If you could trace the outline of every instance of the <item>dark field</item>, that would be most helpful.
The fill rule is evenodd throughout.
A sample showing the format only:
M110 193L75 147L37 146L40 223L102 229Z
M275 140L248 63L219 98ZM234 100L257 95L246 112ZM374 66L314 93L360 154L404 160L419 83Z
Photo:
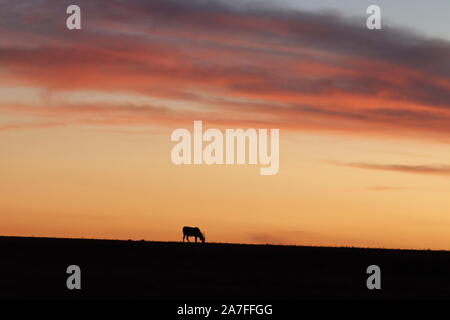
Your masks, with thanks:
M98 240L0 237L1 258L0 277L0 298L29 298L38 299L55 298L59 299L74 298L89 299L120 298L171 300L208 299L224 301L228 299L288 300L305 299L369 299L450 298L450 252L399 250L255 245L239 245L212 243L188 243ZM82 290L67 290L66 285L66 268L73 264L81 266ZM368 290L366 286L366 267L373 264L380 265L382 290Z

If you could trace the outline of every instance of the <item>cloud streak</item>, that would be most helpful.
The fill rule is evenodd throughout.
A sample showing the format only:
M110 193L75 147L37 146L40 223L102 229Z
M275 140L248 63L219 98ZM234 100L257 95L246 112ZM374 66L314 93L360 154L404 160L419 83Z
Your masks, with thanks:
M57 122L46 122L42 123L36 122L32 122L34 123L14 123L6 125L1 125L0 127L0 131L5 131L19 129L27 129L46 128L51 128L65 126L67 125L65 123Z
M364 169L375 170L394 171L398 172L420 174L433 175L450 176L450 165L443 165L445 164L437 165L414 165L392 164L385 164L363 163L352 163L334 162L335 165L344 166L355 168Z
M61 16L69 2L40 0L24 6L15 1L7 1L0 15L2 37L6 39L0 47L0 85L7 86L17 85L43 89L51 93L62 91L99 91L113 94L144 95L158 100L158 106L141 104L139 109L131 102L119 107L107 104L95 107L91 104L73 106L70 102L59 101L57 106L50 108L51 98L18 108L0 101L0 107L4 112L40 115L39 123L55 117L90 121L88 113L99 115L102 125L126 123L172 123L175 119L192 118L229 123L261 123L294 130L339 131L362 134L390 132L396 134L425 132L438 135L450 133L450 42L425 38L404 30L385 28L379 32L368 32L363 21L343 17L338 14L289 11L273 6L258 8L236 8L215 0L209 1L154 0L150 1L79 1L83 16L82 32L69 32L59 19L48 19L49 16ZM174 102L188 102L188 107L178 108ZM156 117L141 116L149 113Z

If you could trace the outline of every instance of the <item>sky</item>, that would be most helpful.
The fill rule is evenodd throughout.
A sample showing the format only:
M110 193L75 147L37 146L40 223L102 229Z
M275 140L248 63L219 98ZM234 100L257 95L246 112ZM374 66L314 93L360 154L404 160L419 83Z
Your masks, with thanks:
M183 225L196 225L206 232L207 241L218 242L435 249L450 249L450 211L449 202L450 174L450 26L448 1L276 1L158 0L144 1L76 1L81 8L82 30L66 29L66 8L74 1L0 1L0 216L0 235L8 235L181 241ZM193 120L202 120L205 128L280 128L280 170L275 176L260 176L259 165L174 165L171 161L171 132L179 127L192 130ZM366 29L366 6L378 3L382 16L382 30Z

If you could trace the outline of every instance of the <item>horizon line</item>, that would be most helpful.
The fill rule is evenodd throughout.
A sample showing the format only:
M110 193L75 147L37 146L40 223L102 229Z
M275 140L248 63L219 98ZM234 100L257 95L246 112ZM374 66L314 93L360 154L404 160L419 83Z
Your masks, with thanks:
M403 251L420 251L443 252L450 253L450 249L424 249L402 248L369 247L349 246L336 246L328 245L330 246L310 245L289 244L253 243L246 243L224 242L207 242L203 243L199 242L198 245L206 245L210 244L221 245L248 246L261 246L284 247L289 247L327 249L357 249L366 250ZM185 242L179 241L146 240L144 239L139 240L133 239L115 239L101 238L65 237L39 236L28 236L18 235L14 236L10 235L0 235L0 240L6 238L27 239L31 238L53 240L70 240L105 241L135 242L165 243L171 243L176 244ZM193 244L197 242L186 242L187 244L191 243Z

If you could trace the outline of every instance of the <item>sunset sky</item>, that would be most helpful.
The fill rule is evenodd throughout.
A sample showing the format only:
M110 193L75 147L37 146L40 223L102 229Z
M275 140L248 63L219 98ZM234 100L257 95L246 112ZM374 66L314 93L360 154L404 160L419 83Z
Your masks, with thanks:
M221 242L435 249L450 249L450 18L450 1L332 1L186 0L34 1L0 0L0 235L134 239L182 241L182 225L198 226L206 232L207 242ZM205 128L280 128L280 167L278 175L260 176L259 165L174 165L171 161L171 132L179 127L192 130L193 120L202 120ZM382 30L366 29L366 7L378 3L382 13ZM81 7L82 30L66 29L66 7L74 3Z

